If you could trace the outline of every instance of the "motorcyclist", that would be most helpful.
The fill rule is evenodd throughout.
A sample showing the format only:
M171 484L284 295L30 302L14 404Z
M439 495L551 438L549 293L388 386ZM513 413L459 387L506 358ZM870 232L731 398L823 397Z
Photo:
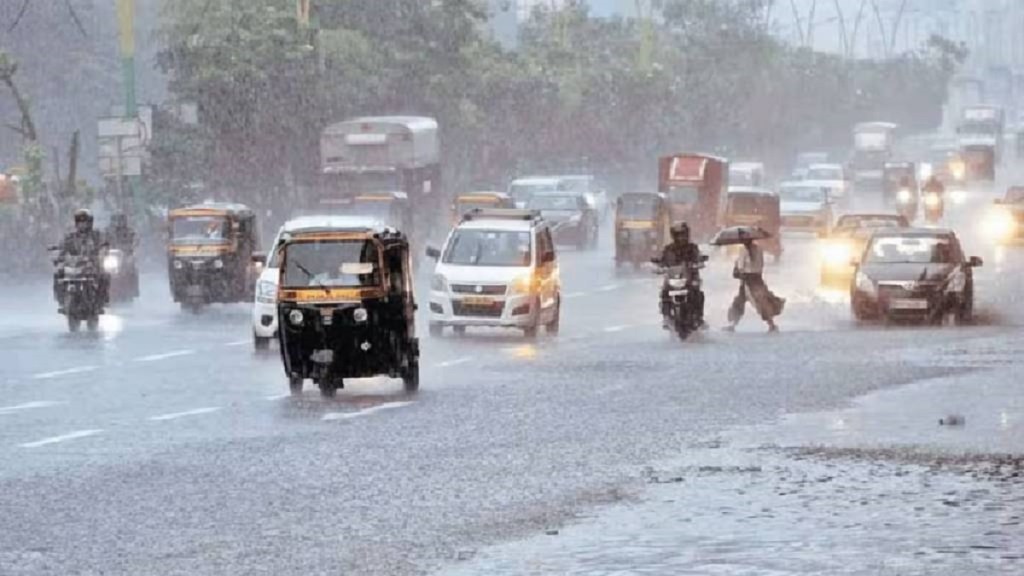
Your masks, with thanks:
M941 201L943 199L945 188L941 181L933 174L926 182L922 190L926 193L935 193Z
M661 257L657 259L657 263L664 268L669 268L683 266L696 265L701 262L701 255L698 245L692 242L690 238L690 229L687 223L681 222L672 226L670 230L672 241L663 250ZM667 319L671 305L671 301L668 295L667 281L662 287L660 298L660 307L663 319ZM703 319L704 299L704 293L698 288L694 298L695 307Z
M121 250L127 254L132 254L137 245L137 241L135 231L129 226L127 215L123 213L117 213L111 216L107 231L107 241L112 248L116 248Z
M100 292L102 296L102 306L107 303L109 281L102 271L100 255L102 251L108 246L103 234L93 228L94 218L91 212L86 209L80 209L74 212L74 229L65 236L58 248L57 264L63 262L68 256L83 257L91 260L99 276ZM63 314L63 297L59 282L62 276L62 269L59 265L54 277L54 295L56 300L60 305L60 310Z

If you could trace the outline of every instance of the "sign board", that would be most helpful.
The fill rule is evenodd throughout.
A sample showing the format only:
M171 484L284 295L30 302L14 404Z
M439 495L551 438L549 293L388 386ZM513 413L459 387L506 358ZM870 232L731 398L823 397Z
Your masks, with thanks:
M151 140L153 132L153 106L139 106L137 109L137 120L141 125L141 134L145 143L148 144ZM113 106L111 109L111 117L120 118L126 118L125 110L123 106Z
M855 149L868 151L873 150L877 151L884 150L888 148L889 139L887 134L883 132L865 132L855 134Z
M99 166L102 176L106 178L116 178L119 174L122 176L141 176L143 159L139 156L134 157L125 157L119 158L101 157L99 160Z
M666 180L669 184L676 183L682 183L703 182L705 175L705 170L707 163L707 158L692 156L677 156L670 159Z
M101 118L98 122L98 129L97 134L100 139L109 138L140 137L143 133L143 128L140 121L136 119L122 118Z
M998 119L999 113L995 108L966 108L963 113L964 120L975 121L994 121Z

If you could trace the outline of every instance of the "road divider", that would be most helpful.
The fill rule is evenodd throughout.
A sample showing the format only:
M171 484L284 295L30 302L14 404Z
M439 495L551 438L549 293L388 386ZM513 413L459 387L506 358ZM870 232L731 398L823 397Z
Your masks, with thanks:
M89 430L81 430L32 442L21 444L20 447L25 448L36 448L44 446L87 437L97 435L104 431L100 429L93 429Z
M415 403L411 401L394 402L381 404L353 412L335 412L324 414L321 420L326 421L333 421L348 420L367 416L378 412L405 407Z
M155 416L149 418L150 421L168 421L186 417L212 413L222 410L220 407L205 407L192 410Z

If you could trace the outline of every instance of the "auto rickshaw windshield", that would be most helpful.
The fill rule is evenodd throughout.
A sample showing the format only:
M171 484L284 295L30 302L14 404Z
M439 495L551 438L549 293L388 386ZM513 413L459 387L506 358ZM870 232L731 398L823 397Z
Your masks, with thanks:
M175 244L207 243L212 242L224 242L229 240L231 227L230 222L227 218L220 216L189 216L172 219L172 239Z
M368 287L380 285L379 252L377 245L369 240L331 240L327 241L301 241L288 244L283 248L285 265L282 271L281 285L286 288L331 287Z
M774 197L766 197L758 195L738 194L730 194L728 198L728 205L727 210L729 214L738 215L769 215L778 211L776 210L771 210L772 202L774 202Z
M673 204L682 204L689 205L696 204L699 199L699 189L695 186L683 186L670 189L668 193L668 199Z
M657 215L657 202L655 197L641 196L625 196L619 199L617 210L619 218L653 220Z

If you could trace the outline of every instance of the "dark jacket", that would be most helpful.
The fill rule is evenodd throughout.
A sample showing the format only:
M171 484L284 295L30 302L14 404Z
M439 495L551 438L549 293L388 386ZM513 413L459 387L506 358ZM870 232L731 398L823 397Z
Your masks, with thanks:
M700 251L698 246L692 242L683 244L674 242L664 247L661 259L661 265L665 267L673 267L682 265L685 263L698 263L700 260Z
M62 242L59 257L62 259L67 256L84 256L98 259L100 252L107 244L103 234L95 230L88 232L81 232L75 231L70 233L65 236Z

